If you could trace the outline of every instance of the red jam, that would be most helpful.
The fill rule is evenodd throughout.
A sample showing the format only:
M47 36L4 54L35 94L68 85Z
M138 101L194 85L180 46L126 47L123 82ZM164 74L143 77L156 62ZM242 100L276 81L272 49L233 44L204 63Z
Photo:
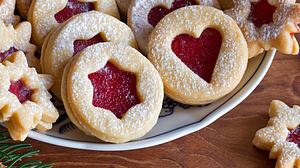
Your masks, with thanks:
M141 102L137 93L137 88L136 90L137 82L136 77L134 73L124 71L120 69L111 63L109 61L105 66L105 67L94 73L88 75L88 79L89 78L94 88L93 99L93 106L103 108L113 112L117 118L121 119L128 110L132 107L140 103Z
M290 131L290 132L286 140L286 141L291 142L292 142L298 145L299 149L300 147L300 126L298 126L298 127Z
M33 90L32 90L26 86L22 80L17 80L19 81L11 81L11 85L10 86L9 91L15 95L16 95L19 100L20 103L23 103L27 101L31 101L32 93L33 95Z
M19 50L13 47L11 47L11 48L5 51L0 53L0 64L2 62L8 57L14 53L18 51Z
M68 0L68 2L65 8L59 12L54 15L55 18L58 23L62 23L64 22L73 16L82 13L87 12L93 10L95 10L94 4L91 2L80 2L77 0Z
M273 15L275 12L277 8L276 7L269 4L268 1L269 0L261 0L258 2L252 2L251 5L251 11L248 20L249 20L254 23L255 26L259 28L263 26L261 25L272 23L273 21Z
M203 32L199 38L195 38L187 34L182 34L177 36L173 41L171 46L173 51L177 56L184 63L195 73L203 79L209 83L210 83L213 73L216 62L218 58L219 53L222 43L222 36L218 30L211 28L206 28Z
M86 40L78 40L74 41L73 45L74 47L74 51L73 55L75 55L84 49L90 46L98 43L106 41L101 37L101 35L99 34L95 36L90 39Z
M168 9L162 6L157 6L151 9L148 15L148 20L149 24L150 24L154 27L156 26L158 22L168 14L177 9L184 7L193 5L197 5L197 2L194 0L174 0L170 9Z

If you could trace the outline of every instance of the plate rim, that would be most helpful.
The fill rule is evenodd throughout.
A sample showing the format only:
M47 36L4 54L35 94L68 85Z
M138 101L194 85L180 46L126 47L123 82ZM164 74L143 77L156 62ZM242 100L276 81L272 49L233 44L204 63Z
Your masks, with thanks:
M267 52L266 52L258 68L254 74L238 92L221 105L214 111L205 116L204 118L196 122L189 124L155 136L138 141L135 141L122 144L102 144L90 142L77 141L73 140L64 139L48 135L35 131L30 131L28 137L29 137L38 141L58 146L76 149L88 150L99 151L123 151L134 150L152 147L166 143L182 137L200 130L205 127L211 124L224 115L229 112L238 105L250 95L259 84L265 76L269 69L276 53L276 49L273 49Z

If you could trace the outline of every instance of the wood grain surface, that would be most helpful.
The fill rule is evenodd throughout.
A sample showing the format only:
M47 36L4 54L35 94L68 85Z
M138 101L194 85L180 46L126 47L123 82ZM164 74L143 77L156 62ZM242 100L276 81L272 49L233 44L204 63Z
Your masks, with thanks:
M290 105L296 104L300 104L300 56L289 56L278 53L268 73L262 82L250 96L242 103L230 112L208 127L195 133L163 145L140 150L123 152L101 152L78 150L54 146L28 139L27 141L33 144L34 148L41 150L41 154L35 158L47 162L54 163L55 167L74 168L82 168L109 167L124 168L128 167L141 168L147 167L160 168L160 167L167 168L195 167L208 168L271 168L275 166L276 160L269 160L268 157L269 152L262 151L254 147L251 142L256 131L266 125L269 118L267 114L269 103L274 99L280 99Z

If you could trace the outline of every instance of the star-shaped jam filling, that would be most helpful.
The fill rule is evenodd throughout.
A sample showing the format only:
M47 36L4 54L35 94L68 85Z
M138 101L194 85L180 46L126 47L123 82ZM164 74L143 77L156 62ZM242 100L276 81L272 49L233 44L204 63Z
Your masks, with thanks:
M264 24L268 24L273 22L273 15L275 12L277 8L278 7L272 6L274 5L269 4L268 0L261 0L257 2L251 2L251 11L248 20L252 22L256 27L261 28Z
M93 93L93 106L103 108L111 111L117 118L121 119L128 110L132 107L140 103L141 101L138 95L137 90L137 82L136 75L133 73L124 71L120 69L109 61L103 68L96 72L88 75L88 79L89 78L94 88Z
M10 86L9 91L15 95L16 95L20 103L22 103L22 104L27 101L31 101L32 96L33 92L33 90L32 90L28 87L26 85L22 80L17 80L19 81L11 81L11 82Z

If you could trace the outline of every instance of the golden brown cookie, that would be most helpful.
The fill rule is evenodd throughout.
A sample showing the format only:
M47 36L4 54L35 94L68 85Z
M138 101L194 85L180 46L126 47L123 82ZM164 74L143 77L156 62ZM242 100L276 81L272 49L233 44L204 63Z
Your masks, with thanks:
M14 28L13 25L5 25L1 20L0 22L0 62L2 62L3 61L13 53L17 51L22 51L27 54L26 55L27 61L30 67L32 67L36 68L39 73L40 71L40 66L39 59L35 56L36 46L30 43L31 33L31 24L28 22L22 22L17 25Z
M162 18L168 14L175 10L186 6L197 5L214 6L212 7L220 8L219 4L217 0L133 0L129 8L128 15L128 24L133 31L137 40L139 47L143 54L147 54L148 48L147 50L147 46L149 39L149 37L153 29Z
M63 23L73 16L82 13L95 10L111 15L119 19L118 9L115 0L33 0L31 7L28 14L28 19L31 23L33 27L32 40L40 47L42 47L43 42L47 35L51 30L55 28L62 23Z
M91 12L80 14L74 17L64 24L59 27L48 36L46 40L42 50L41 63L43 73L50 74L54 77L54 85L52 90L56 96L60 98L62 73L65 66L71 57L75 55L88 46L98 43L108 42L112 42L119 43L132 46L136 48L137 46L132 32L128 26L117 19L106 14L95 11L91 11Z
M300 29L297 24L300 22L300 4L296 3L295 4L295 0L234 0L234 8L226 10L226 14L230 15L238 24L242 31L248 43L249 53L249 58L255 57L264 51L269 50L272 48L276 48L280 52L287 54L297 55L299 52L299 45L294 35L300 32Z
M300 120L300 107L295 105L291 108L284 103L275 99L271 104L269 112L270 119L267 127L263 128L256 132L255 138L253 140L253 144L257 147L263 150L267 150L271 151L269 157L272 159L277 159L276 168L291 168L300 167L300 126L299 128Z
M228 16L218 9L206 6L195 5L177 10L169 14L159 22L152 32L148 46L149 48L148 58L154 65L161 75L164 85L166 94L171 98L185 104L198 105L210 103L221 98L231 92L239 83L243 76L247 66L248 55L247 44L237 24Z
M6 124L10 134L13 139L23 141L27 136L28 132L32 129L37 128L38 130L45 131L51 128L53 123L58 119L58 112L50 100L51 96L47 90L52 84L52 80L51 76L38 74L34 68L29 68L24 53L19 51L15 53L0 64L0 112L1 116L0 120ZM47 123L47 127L43 126Z
M68 114L73 123L86 133L95 136L103 141L115 143L122 143L142 137L153 128L157 121L161 110L163 99L163 85L158 73L151 63L141 54L135 49L125 45L110 43L101 43L87 48L73 58L66 67L64 72L62 86L62 98Z

